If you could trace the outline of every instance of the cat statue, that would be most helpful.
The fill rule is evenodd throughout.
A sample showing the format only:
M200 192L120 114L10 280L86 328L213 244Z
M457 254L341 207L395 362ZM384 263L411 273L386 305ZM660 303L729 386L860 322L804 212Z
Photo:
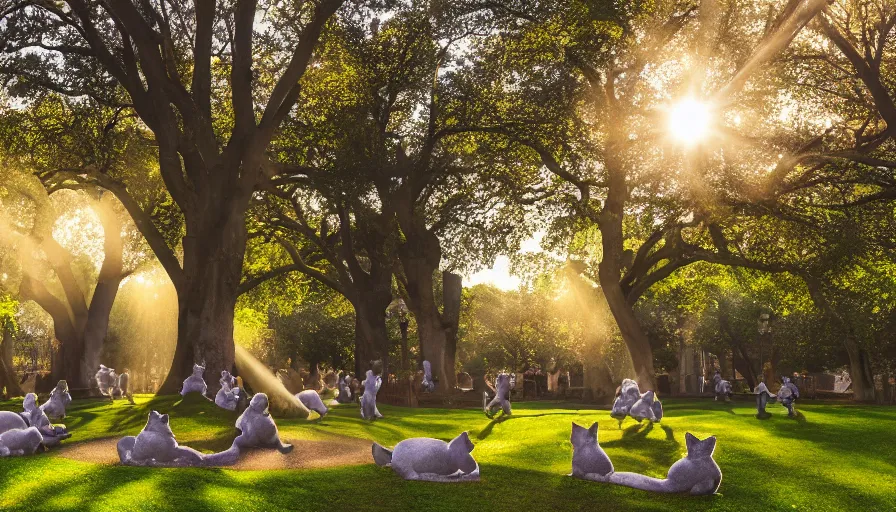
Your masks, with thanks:
M29 426L24 416L10 411L0 411L0 434L10 430L25 429Z
M609 476L614 470L613 464L598 442L598 425L597 421L587 429L573 422L570 441L573 447L572 472L570 476L586 480L605 482L609 482Z
M376 402L376 395L382 383L381 377L374 375L373 370L367 370L366 374L366 378L364 382L364 392L360 400L361 410L361 418L367 420L373 420L384 417L378 410Z
M756 396L757 413L756 417L762 419L768 418L772 415L765 410L765 409L769 401L776 401L776 396L771 394L771 393L764 382L760 382L754 389Z
M789 417L793 417L797 415L793 405L794 401L799 397L799 389L791 380L791 379L786 376L782 378L782 385L777 394L778 401L787 408Z
M221 387L216 394L215 399L215 404L224 409L231 411L235 411L240 399L240 390L236 385L236 379L227 371L222 371L220 381Z
M668 493L688 493L692 495L707 495L714 494L719 488L722 478L721 470L712 457L716 443L716 439L713 435L701 441L690 433L686 433L685 438L688 453L685 458L680 459L671 466L665 479L658 479L635 473L619 472L611 472L608 477L609 482L615 484L653 492Z
M195 364L193 366L193 374L184 380L181 393L182 396L186 396L188 393L197 392L204 396L207 394L207 385L203 377L205 369L204 362L203 365Z
M285 454L293 451L293 445L285 444L280 439L278 430L268 410L269 402L267 395L263 393L257 393L252 398L249 405L236 421L236 426L241 432L234 441L234 445L240 448L249 447L277 448L281 453Z
M337 382L338 390L338 394L336 398L337 403L344 404L353 402L354 396L351 389L351 382L352 378L350 374L343 377L339 378Z
M41 408L37 406L36 400L37 396L33 393L28 393L25 398L23 404L24 411L22 415L29 427L36 427L43 438L42 442L45 447L52 447L57 445L62 441L71 437L72 433L69 433L64 425L53 425L50 421L48 417Z
M95 379L100 393L113 399L117 391L120 393L117 388L118 384L118 377L114 369L105 366L101 364L98 371L95 375Z
M328 412L328 408L324 404L318 392L310 389L296 394L296 398L307 408L312 411L317 412L322 419Z
M376 443L371 446L374 460L378 466L390 466L402 479L436 482L452 482L479 481L480 477L478 464L470 454L474 447L466 431L449 442L431 438L414 438L402 440L391 451Z
M720 397L723 397L724 401L729 402L732 391L732 387L729 381L723 379L718 371L716 371L713 378L715 396L714 400L718 401Z
M43 438L39 430L35 427L23 427L0 432L0 457L32 455L36 452L43 442Z
M503 411L504 415L512 415L511 405L509 398L511 385L510 382L510 375L503 373L496 377L496 395L491 401L484 405L484 412L488 418L492 418L497 412L498 407ZM484 402L488 395L484 394Z
M652 422L657 422L661 421L663 414L662 405L655 397L654 391L646 391L630 409L629 415L640 423L645 420Z
M613 404L610 415L614 418L618 420L620 428L623 421L629 414L632 408L641 398L641 394L637 382L631 379L624 379L620 386Z
M435 388L435 384L432 377L431 364L429 361L424 360L423 363L424 373L423 380L421 385L423 392L429 393L433 392Z
M65 418L66 414L66 408L72 401L67 384L66 380L60 380L52 391L48 400L39 407L47 414L47 417L54 419Z
M152 411L148 415L147 424L137 436L128 436L121 439L117 445L117 449L121 464L135 466L168 467L223 466L235 464L239 456L239 447L233 446L228 450L215 454L204 454L188 447L179 446L170 427L168 415Z

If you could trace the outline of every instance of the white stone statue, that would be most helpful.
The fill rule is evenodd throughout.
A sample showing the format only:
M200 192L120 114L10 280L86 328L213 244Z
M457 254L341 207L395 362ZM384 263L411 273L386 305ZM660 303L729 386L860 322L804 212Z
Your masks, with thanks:
M431 364L429 361L424 360L423 362L424 374L422 384L422 391L429 393L433 392L435 388L435 384L432 377Z
M352 392L351 385L352 378L350 374L348 374L338 380L338 394L336 398L336 401L341 404L345 404L350 403L354 400L354 396Z
M35 453L43 441L43 437L36 427L26 427L7 430L0 432L0 457L31 455Z
M718 401L721 396L724 400L729 403L732 392L732 387L729 381L723 379L718 371L716 371L713 378L715 395L714 400Z
M629 413L633 405L642 397L637 383L631 379L623 379L611 410L611 417L617 419L620 425Z
M320 397L320 394L314 390L310 389L299 392L295 395L298 400L310 410L318 413L321 418L325 416L328 412L328 408L324 404Z
M168 467L221 466L231 465L237 462L239 455L239 448L235 445L226 451L213 454L204 454L188 447L179 446L170 427L168 414L160 414L156 411L151 411L146 426L136 437L128 436L121 439L117 445L118 454L122 464L136 466Z
M23 404L24 411L22 417L30 427L36 427L39 431L43 439L42 441L43 445L49 448L57 445L62 441L71 437L64 425L53 425L50 421L48 417L41 408L37 406L36 401L37 396L33 393L28 393L25 398Z
M39 407L51 418L56 419L65 418L66 414L66 407L71 404L72 399L69 392L66 380L60 380L52 391L48 400Z
M105 366L101 364L95 376L99 391L103 396L107 396L113 399L115 394L120 394L120 390L118 388L118 377L114 369Z
M203 375L205 369L204 365L194 364L193 367L193 374L184 380L181 395L185 397L188 393L197 392L204 396L207 394L207 385L204 380Z
M234 445L240 448L254 447L277 448L280 452L285 454L292 451L293 445L285 444L280 439L278 430L268 410L269 401L267 395L263 393L258 393L253 396L248 407L239 417L236 422L236 427L242 432L234 441Z
M755 387L754 392L757 397L757 418L765 419L771 416L765 409L769 401L776 401L776 396L771 393L764 382L761 382Z
M0 434L9 430L22 429L28 428L28 423L22 415L8 411L0 411Z
M497 412L499 408L503 411L504 415L512 415L510 399L511 381L511 376L504 372L496 377L496 395L491 401L484 406L484 411L487 417L492 418ZM484 401L487 397L487 392L484 392Z
M390 466L398 475L407 480L418 480L434 482L451 482L478 481L480 477L478 464L470 454L474 447L465 431L450 442L429 438L411 438L400 442L391 451L374 442L372 449L374 461L381 466Z
M613 464L598 442L598 422L593 423L591 427L587 429L572 422L571 442L573 447L572 470L571 476L581 479L604 482L608 481L609 476L614 470Z
M382 383L382 379L374 374L373 370L367 370L366 374L366 378L364 382L364 392L361 398L361 415L363 419L369 420L373 420L384 417L378 410L376 402L377 393Z
M237 387L235 378L227 371L222 371L220 380L219 380L221 387L217 393L215 399L215 404L220 407L231 411L235 411L239 402L241 390Z
M714 494L719 488L722 478L721 470L712 457L717 439L713 436L701 441L690 433L686 433L687 455L673 464L669 470L666 479L658 479L634 473L618 472L611 472L608 476L608 482L615 484L653 492L668 493L688 493L694 495L705 495Z
M663 414L662 405L655 397L654 391L648 391L641 395L639 399L631 408L629 412L630 416L639 422L647 420L651 422L659 422L662 418Z

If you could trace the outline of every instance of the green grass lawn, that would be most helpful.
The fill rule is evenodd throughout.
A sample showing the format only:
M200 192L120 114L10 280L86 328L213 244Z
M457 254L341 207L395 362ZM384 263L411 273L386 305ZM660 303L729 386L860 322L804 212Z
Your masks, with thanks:
M514 415L502 421L490 421L478 410L413 409L379 406L385 418L374 423L361 421L357 406L336 406L323 422L278 420L282 436L287 439L325 439L333 434L374 440L390 447L406 437L429 436L447 440L468 429L476 446L473 454L481 466L482 482L455 484L405 482L388 470L371 465L335 467L327 469L247 471L220 469L158 469L101 465L64 459L49 452L38 456L0 459L0 510L234 510L239 512L289 510L460 510L566 511L575 510L832 510L896 511L896 408L798 403L801 419L788 419L782 406L769 406L775 416L765 421L755 420L753 404L671 399L664 402L666 415L661 424L640 427L630 418L619 428L606 410L552 402L514 403ZM684 433L718 436L715 458L724 473L719 495L707 497L656 495L637 490L569 478L572 449L569 440L572 421L585 426L600 422L599 440L617 469L663 477L668 467L685 453ZM233 439L235 415L206 404L175 404L180 397L138 397L138 406L94 400L76 401L65 422L75 436L68 443L113 436L137 435L150 408L169 413L179 443L208 451L227 447ZM20 411L21 402L0 402L0 409Z

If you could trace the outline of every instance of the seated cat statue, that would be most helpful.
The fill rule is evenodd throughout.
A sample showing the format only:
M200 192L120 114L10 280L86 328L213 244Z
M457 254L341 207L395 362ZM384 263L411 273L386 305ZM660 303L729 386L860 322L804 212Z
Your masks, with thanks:
M435 482L449 482L480 481L479 466L470 454L474 447L466 431L450 442L429 438L412 438L401 441L391 451L376 443L372 445L373 460L380 466L389 466L405 480L417 480Z
M318 392L313 390L305 390L295 395L306 408L317 413L322 417L328 413L328 408L323 403Z
M491 401L484 406L484 411L487 417L493 418L499 408L503 411L504 415L512 415L511 404L509 400L511 385L511 380L510 375L503 373L496 377L496 395Z
M714 384L715 400L718 401L720 397L723 397L724 401L728 402L732 393L732 389L731 385L729 381L723 379L718 371L714 375L713 380Z
M25 411L21 414L30 427L36 427L43 438L42 442L45 447L52 447L58 445L61 441L70 438L72 434L67 432L65 425L53 425L45 413L36 403L36 395L33 393L28 393L25 398L23 405Z
M775 401L776 397L771 394L764 382L760 382L755 388L754 393L756 394L757 410L757 418L764 419L772 416L765 409L769 401Z
M366 378L364 382L364 391L360 400L361 410L361 418L367 420L373 420L384 417L378 410L376 402L376 395L382 383L382 379L371 370L367 370L366 374Z
M231 411L235 411L239 402L240 396L240 390L236 385L236 379L227 371L222 371L220 381L221 387L217 393L215 399L215 404L220 407Z
M35 453L41 445L43 441L42 435L36 427L24 427L22 428L12 429L0 432L0 457L31 455Z
M615 484L653 492L668 493L688 493L692 495L708 495L713 494L718 490L722 477L721 470L712 457L717 439L713 436L701 441L690 433L686 433L687 455L673 464L669 470L666 479L658 479L645 476L637 473L613 472L609 474L609 482Z
M424 374L421 386L422 390L427 393L432 393L435 388L435 384L432 377L431 365L430 362L425 360L423 362Z
M793 405L794 401L799 397L799 390L796 385L792 383L791 379L786 376L782 378L782 386L779 390L777 396L781 403L787 408L789 417L793 417L797 415Z
M619 388L610 413L610 416L618 420L620 427L623 421L630 412L632 407L641 399L641 394L637 382L631 379L624 379Z
M222 466L235 464L239 456L239 450L235 445L223 452L215 454L204 454L188 447L179 446L170 427L168 414L160 414L156 411L150 411L146 426L136 437L128 436L121 439L117 445L117 449L121 463L125 465L138 466L165 467Z
M182 388L181 395L185 397L188 393L197 392L204 396L207 394L207 385L204 380L203 375L205 369L204 362L203 365L195 364L193 366L193 374L184 380Z
M263 393L257 393L252 398L249 405L236 421L236 427L242 432L234 441L234 446L241 448L255 447L270 448L276 448L285 455L293 450L293 445L285 444L280 439L278 430L268 410L269 401L267 395Z
M64 418L66 415L66 407L71 403L72 399L69 392L66 380L60 380L52 391L48 400L39 407L52 419Z
M95 378L99 391L103 396L107 396L113 398L117 391L118 377L114 370L101 364L95 376Z
M337 382L338 388L338 393L336 400L338 403L343 404L351 403L353 400L353 394L351 388L351 375L345 375L344 377L340 377Z
M572 472L570 476L586 480L607 482L610 474L614 471L613 464L598 442L598 423L596 422L588 429L580 426L573 422L570 441L573 447Z
M652 422L659 422L662 418L663 413L661 403L655 397L654 391L646 391L630 409L629 415L640 423L644 420Z

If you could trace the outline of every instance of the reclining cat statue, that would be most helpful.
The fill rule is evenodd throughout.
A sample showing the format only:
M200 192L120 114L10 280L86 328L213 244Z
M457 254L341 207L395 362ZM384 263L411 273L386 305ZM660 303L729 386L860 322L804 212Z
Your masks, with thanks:
M511 404L509 400L511 386L509 374L503 373L496 377L496 395L491 401L484 405L484 412L488 418L493 418L499 408L502 410L504 415L512 415ZM487 400L487 392L484 392L483 401Z
M117 449L121 464L135 466L168 467L225 466L235 464L240 456L239 448L234 445L228 450L214 454L204 454L188 447L179 446L170 427L168 414L160 414L156 411L151 411L148 416L147 424L137 436L128 436L121 439L117 445Z
M220 381L221 387L215 397L215 404L220 407L227 410L235 411L240 399L240 390L236 385L236 379L227 371L222 371Z
M0 432L0 457L32 455L36 452L42 443L43 439L41 434L36 427L26 427L13 429Z
M431 364L429 361L424 360L423 363L424 373L423 380L421 385L423 392L429 393L433 392L435 388L435 384L432 377Z
M343 377L341 375L337 382L338 388L338 394L336 398L337 403L344 404L353 402L354 398L351 387L351 383L352 379L351 375L348 374Z
M247 408L239 417L236 422L236 427L242 432L234 441L234 445L241 449L253 447L268 448L275 448L284 454L291 452L294 446L284 443L280 439L278 430L268 410L269 401L267 395L263 393L258 393L253 396Z
M364 392L360 400L361 412L362 419L369 420L373 420L384 417L378 410L376 402L376 395L382 383L382 379L371 370L367 370L366 374L366 378L364 382Z
M207 385L203 377L205 369L204 362L203 365L195 364L193 366L193 373L188 378L184 380L181 393L182 396L186 396L188 393L197 392L204 396L207 394Z
M474 447L466 431L448 443L434 438L412 438L401 441L391 451L376 443L372 445L373 460L380 466L389 466L405 480L417 480L435 482L452 482L479 481L480 477L478 464L470 454Z
M46 447L52 447L57 445L62 441L71 437L72 434L68 432L64 425L53 425L50 421L48 417L41 408L37 406L36 401L37 396L33 393L28 393L25 398L23 404L24 411L22 415L29 427L36 427L42 436L42 444Z
M719 488L722 478L721 470L712 457L716 443L716 438L712 436L700 441L690 433L686 433L687 455L673 464L669 470L666 479L658 479L645 476L637 473L613 472L608 475L608 482L615 484L653 492L666 493L688 493L692 495L707 495L714 494Z
M52 391L48 400L39 407L47 414L48 418L57 419L65 418L66 414L66 407L71 404L72 399L69 392L66 380L60 380Z
M570 476L586 480L605 482L609 481L609 476L614 470L613 464L598 442L598 423L596 422L588 429L584 428L573 422L570 441L573 447L572 472Z
M317 391L309 389L296 394L296 398L307 408L312 411L317 412L322 419L328 412L328 408L324 405L319 393Z

